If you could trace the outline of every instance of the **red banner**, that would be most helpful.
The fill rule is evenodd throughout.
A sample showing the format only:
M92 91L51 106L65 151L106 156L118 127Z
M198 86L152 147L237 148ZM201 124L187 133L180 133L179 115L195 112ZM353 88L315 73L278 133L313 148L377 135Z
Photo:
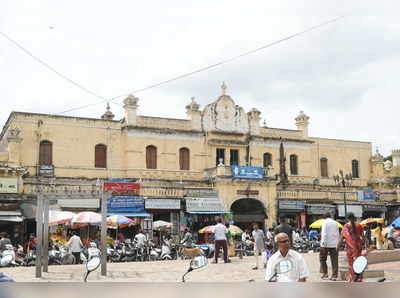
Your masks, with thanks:
M140 184L139 183L129 182L104 182L104 190L106 191L110 191L114 193L137 192L140 188Z

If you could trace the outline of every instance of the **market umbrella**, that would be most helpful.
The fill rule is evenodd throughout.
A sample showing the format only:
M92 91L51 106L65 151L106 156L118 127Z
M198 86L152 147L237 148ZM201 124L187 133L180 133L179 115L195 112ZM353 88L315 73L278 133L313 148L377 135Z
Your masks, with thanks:
M155 230L170 229L172 227L172 223L161 220L157 220L159 221L154 221L153 224L153 229Z
M208 233L214 233L214 230L215 226L207 226L203 228L198 231L199 234Z
M384 218L367 218L360 222L361 225L365 225L373 223L382 223L383 225L384 221Z
M107 218L107 225L112 228L118 228L125 227L133 225L135 225L135 221L127 217L120 215L113 215L108 217Z
M392 226L397 229L400 229L400 217L398 217L398 218L394 220L391 224L391 226Z
M49 213L49 225L54 225L63 224L71 222L71 221L75 215L75 213L67 211L62 211L50 210Z
M101 214L100 214L93 212L88 211L86 212L81 212L77 214L72 218L71 222L73 226L71 228L73 229L88 226L87 240L88 239L89 241L89 235L90 225L97 225L101 224L101 220L102 220Z
M101 214L100 214L93 212L88 211L86 212L82 212L75 214L71 221L73 225L74 224L89 224L97 225L101 223Z
M239 234L243 233L243 230L238 227L234 225L229 225L229 230L233 236ZM215 226L206 226L198 231L198 233L202 234L205 233L214 233L214 230Z
M231 232L232 236L239 235L237 234L242 234L243 232L243 230L237 226L234 225L230 225L228 230Z
M323 223L324 223L325 219L320 219L312 223L309 227L314 229L318 229L321 228ZM336 221L335 221L337 224L339 228L343 228L343 225Z

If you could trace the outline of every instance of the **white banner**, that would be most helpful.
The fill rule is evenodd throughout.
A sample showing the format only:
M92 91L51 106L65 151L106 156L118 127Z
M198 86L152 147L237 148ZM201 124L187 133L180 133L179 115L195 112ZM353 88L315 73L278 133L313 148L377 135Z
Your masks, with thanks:
M145 199L145 209L173 209L177 210L181 209L180 199Z
M18 191L18 178L10 177L3 177L1 178L0 179L0 193L17 193Z
M186 209L188 212L201 211L224 211L224 207L222 202L219 198L211 197L209 198L186 198Z

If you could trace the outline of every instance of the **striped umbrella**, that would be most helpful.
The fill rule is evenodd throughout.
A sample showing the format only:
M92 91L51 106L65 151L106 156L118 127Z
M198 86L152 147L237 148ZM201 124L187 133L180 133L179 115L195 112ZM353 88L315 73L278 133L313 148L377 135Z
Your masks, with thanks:
M112 228L118 228L125 227L133 225L135 225L135 221L127 217L120 215L113 215L108 217L107 218L107 225Z
M71 221L75 215L73 212L66 211L62 211L50 210L49 213L49 225L54 225L63 224L71 222Z

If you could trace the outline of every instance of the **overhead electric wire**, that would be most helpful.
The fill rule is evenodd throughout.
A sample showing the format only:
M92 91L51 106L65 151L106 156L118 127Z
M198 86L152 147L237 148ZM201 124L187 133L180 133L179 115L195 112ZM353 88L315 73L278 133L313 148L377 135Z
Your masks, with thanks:
M77 87L87 93L93 96L102 100L102 101L107 99L106 98L97 94L94 92L83 86L79 83L75 81L63 74L47 63L35 55L24 47L19 43L13 39L3 32L0 31L0 35L1 35L6 39L12 43L28 55L43 66L57 75L67 81L71 84Z
M245 56L252 54L288 40L304 34L311 31L337 21L345 17L346 16L341 16L311 27L286 37L257 48L227 59L218 62L195 70L148 86L140 89L130 91L110 98L106 98L97 94L61 73L44 61L34 55L28 50L4 33L0 31L0 34L42 65L70 83L87 93L100 99L101 101L84 105L57 113L59 114L63 114L107 102L112 102L119 98L130 94L134 94L166 84L178 80L222 65Z

